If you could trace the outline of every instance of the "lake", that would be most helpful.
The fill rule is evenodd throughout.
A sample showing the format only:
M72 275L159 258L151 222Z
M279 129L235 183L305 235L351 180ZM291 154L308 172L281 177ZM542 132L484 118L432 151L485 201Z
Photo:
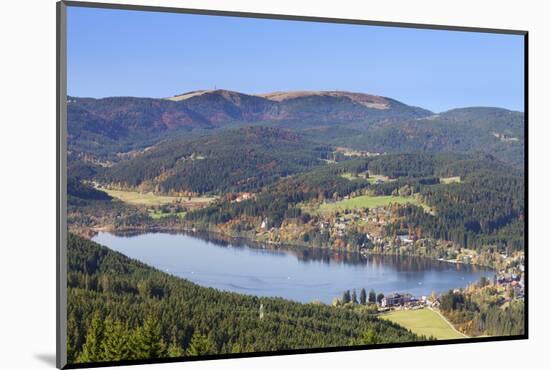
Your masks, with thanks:
M465 286L478 280L482 275L491 278L495 273L490 269L444 262L416 257L378 256L362 256L358 253L340 252L321 249L311 249L253 246L239 240L227 242L210 235L200 236L193 234L149 233L133 235L116 235L100 231L93 240L125 255L176 276L187 279L203 286L229 291L260 296L277 296L301 302L310 302L316 299L328 303L348 289L356 289L359 296L360 288L373 289L378 293L406 292L418 296Z

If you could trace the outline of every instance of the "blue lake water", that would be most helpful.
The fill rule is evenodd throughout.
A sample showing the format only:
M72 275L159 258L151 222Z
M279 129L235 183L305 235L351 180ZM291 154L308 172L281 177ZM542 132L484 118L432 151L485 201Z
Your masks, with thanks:
M375 256L362 256L358 253L340 252L318 249L294 249L250 246L240 241L227 242L208 237L184 234L158 233L149 233L134 235L116 235L100 231L93 240L125 255L176 276L190 280L200 285L230 291L261 296L276 296L303 302L310 302L317 299L329 304L334 297L340 297L345 290L373 289L378 293L406 292L418 296L465 286L478 280L481 276L492 277L495 273L489 269L455 264L415 257Z

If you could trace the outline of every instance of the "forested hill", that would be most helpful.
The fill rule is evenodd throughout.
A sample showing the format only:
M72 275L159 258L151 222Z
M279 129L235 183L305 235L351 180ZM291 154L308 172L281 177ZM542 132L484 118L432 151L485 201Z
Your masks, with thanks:
M298 91L251 95L225 90L203 90L186 93L167 99L116 97L99 99L68 97L68 139L69 149L73 156L110 162L117 162L128 157L120 154L143 149L176 136L189 136L215 132L222 129L246 126L266 125L306 133L317 142L373 152L399 152L422 151L468 152L481 151L495 155L499 159L521 168L523 162L524 132L524 113L489 107L475 107L456 109L436 114L424 109L407 105L391 98L365 94L339 91Z
M95 243L70 234L68 240L68 363L91 362L188 356L344 346L358 344L397 343L424 340L395 324L369 316L365 313L318 304L302 304L278 298L262 298L220 291L202 287L159 271ZM260 318L260 304L264 314Z
M489 155L426 154L422 155L401 155L391 155L386 159L375 159L368 167L375 172L393 176L397 175L404 179L391 184L380 185L376 191L380 194L388 194L404 183L408 183L417 189L421 199L434 210L434 214L427 213L420 207L410 205L402 208L398 212L402 218L399 223L387 226L386 231L391 234L396 233L403 228L434 238L452 241L466 248L480 249L496 247L508 250L524 250L525 179L522 171L499 161ZM438 180L446 177L460 177L460 182L445 184ZM438 179L430 185L429 177Z
M307 134L313 139L336 145L374 152L411 152L415 151L434 152L460 152L464 153L481 152L487 153L502 161L512 164L520 169L523 165L525 140L524 135L525 130L524 113L504 109L484 107L474 107L457 109L421 118L408 120L394 119L384 121L365 129L355 124L350 124L344 129L332 126L324 126L307 129Z
M101 178L103 182L112 183L125 187L148 186L154 191L169 192L221 193L229 191L244 191L257 189L282 177L303 171L322 163L332 152L331 148L304 139L301 134L269 127L256 126L221 131L194 139L178 138L167 141L126 162L122 162L106 170Z
M117 152L122 152L150 145L168 135L205 131L242 124L275 123L290 122L292 126L308 124L360 122L364 124L390 118L408 119L429 116L431 112L421 108L412 107L392 99L365 94L338 92L304 92L273 96L254 96L226 90L210 90L191 92L167 99L160 99L125 97L113 97L100 99L68 97L68 115L69 149L104 156Z

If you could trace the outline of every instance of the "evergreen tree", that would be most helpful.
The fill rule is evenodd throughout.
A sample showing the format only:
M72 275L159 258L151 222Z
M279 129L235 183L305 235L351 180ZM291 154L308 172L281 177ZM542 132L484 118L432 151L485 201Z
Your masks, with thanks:
M182 348L180 346L177 339L177 332L174 327L172 331L172 336L170 344L167 349L167 353L168 357L180 357L184 356L184 352Z
M351 296L351 302L355 304L358 303L357 298L356 290L354 289Z
M197 356L206 355L212 353L212 345L209 339L196 330L193 335L189 346L187 350L187 356Z
M350 292L351 291L347 290L343 293L342 298L342 304L345 304L350 302L351 300Z
M166 347L160 331L160 324L150 316L148 316L144 321L143 325L135 330L134 331L130 339L133 358L141 359L152 358L157 358L166 356Z
M375 331L371 328L367 330L367 331L363 336L361 340L361 344L369 345L378 343L378 336L377 336Z
M379 293L377 296L377 303L380 304L381 304L384 297L384 294L383 293Z
M80 343L80 328L77 323L76 318L74 312L69 314L67 324L67 359L69 363L74 362L78 357L78 348L81 348L82 343Z
M360 292L360 303L363 305L365 305L367 301L367 297L365 288L362 288Z
M129 344L129 334L127 325L123 324L118 320L114 322L110 319L105 320L104 340L101 345L103 359L109 361L113 361L129 359L131 352Z
M243 353L241 345L237 342L238 343L234 343L231 348L231 353Z
M370 303L374 303L372 304L376 303L376 294L374 290L372 289L371 289L368 296L368 302Z
M78 358L78 362L94 362L103 360L103 349L101 348L101 344L104 338L104 326L103 321L98 311L96 311L93 316L92 321L88 330L81 354Z

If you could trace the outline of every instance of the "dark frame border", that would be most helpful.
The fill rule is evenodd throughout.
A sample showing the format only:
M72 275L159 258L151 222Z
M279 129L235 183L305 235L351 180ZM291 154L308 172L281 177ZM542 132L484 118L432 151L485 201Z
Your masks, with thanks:
M528 180L529 176L528 165L529 147L528 128L529 124L528 115L529 106L528 99L529 56L528 49L528 31L520 30L468 27L379 21L276 14L212 10L94 2L66 1L56 2L57 30L57 55L56 72L57 76L56 113L57 124L56 161L57 184L56 191L57 208L56 213L57 242L56 255L56 292L57 296L56 323L56 366L60 369L71 369L161 363L188 362L194 361L275 356L298 354L309 354L329 352L340 352L375 349L417 347L454 344L494 342L516 340L524 340L529 338L529 323L528 244L529 225L528 198ZM362 25L469 32L519 35L524 37L524 176L525 198L524 212L525 296L524 334L522 335L443 340L388 344L366 345L258 352L155 359L96 362L81 364L67 364L66 351L66 264L67 242L66 207L66 144L67 122L66 110L67 82L67 69L66 52L67 32L66 28L67 20L66 7L76 7L158 12L265 19Z
M57 121L56 132L56 175L57 179L56 188L56 240L57 244L56 253L56 365L60 369L67 364L67 352L66 348L67 338L67 233L67 168L66 164L67 154L66 142L67 124L67 63L66 54L67 38L66 27L67 23L66 6L59 1L56 5L56 14L57 18L56 27L56 75L56 117Z

